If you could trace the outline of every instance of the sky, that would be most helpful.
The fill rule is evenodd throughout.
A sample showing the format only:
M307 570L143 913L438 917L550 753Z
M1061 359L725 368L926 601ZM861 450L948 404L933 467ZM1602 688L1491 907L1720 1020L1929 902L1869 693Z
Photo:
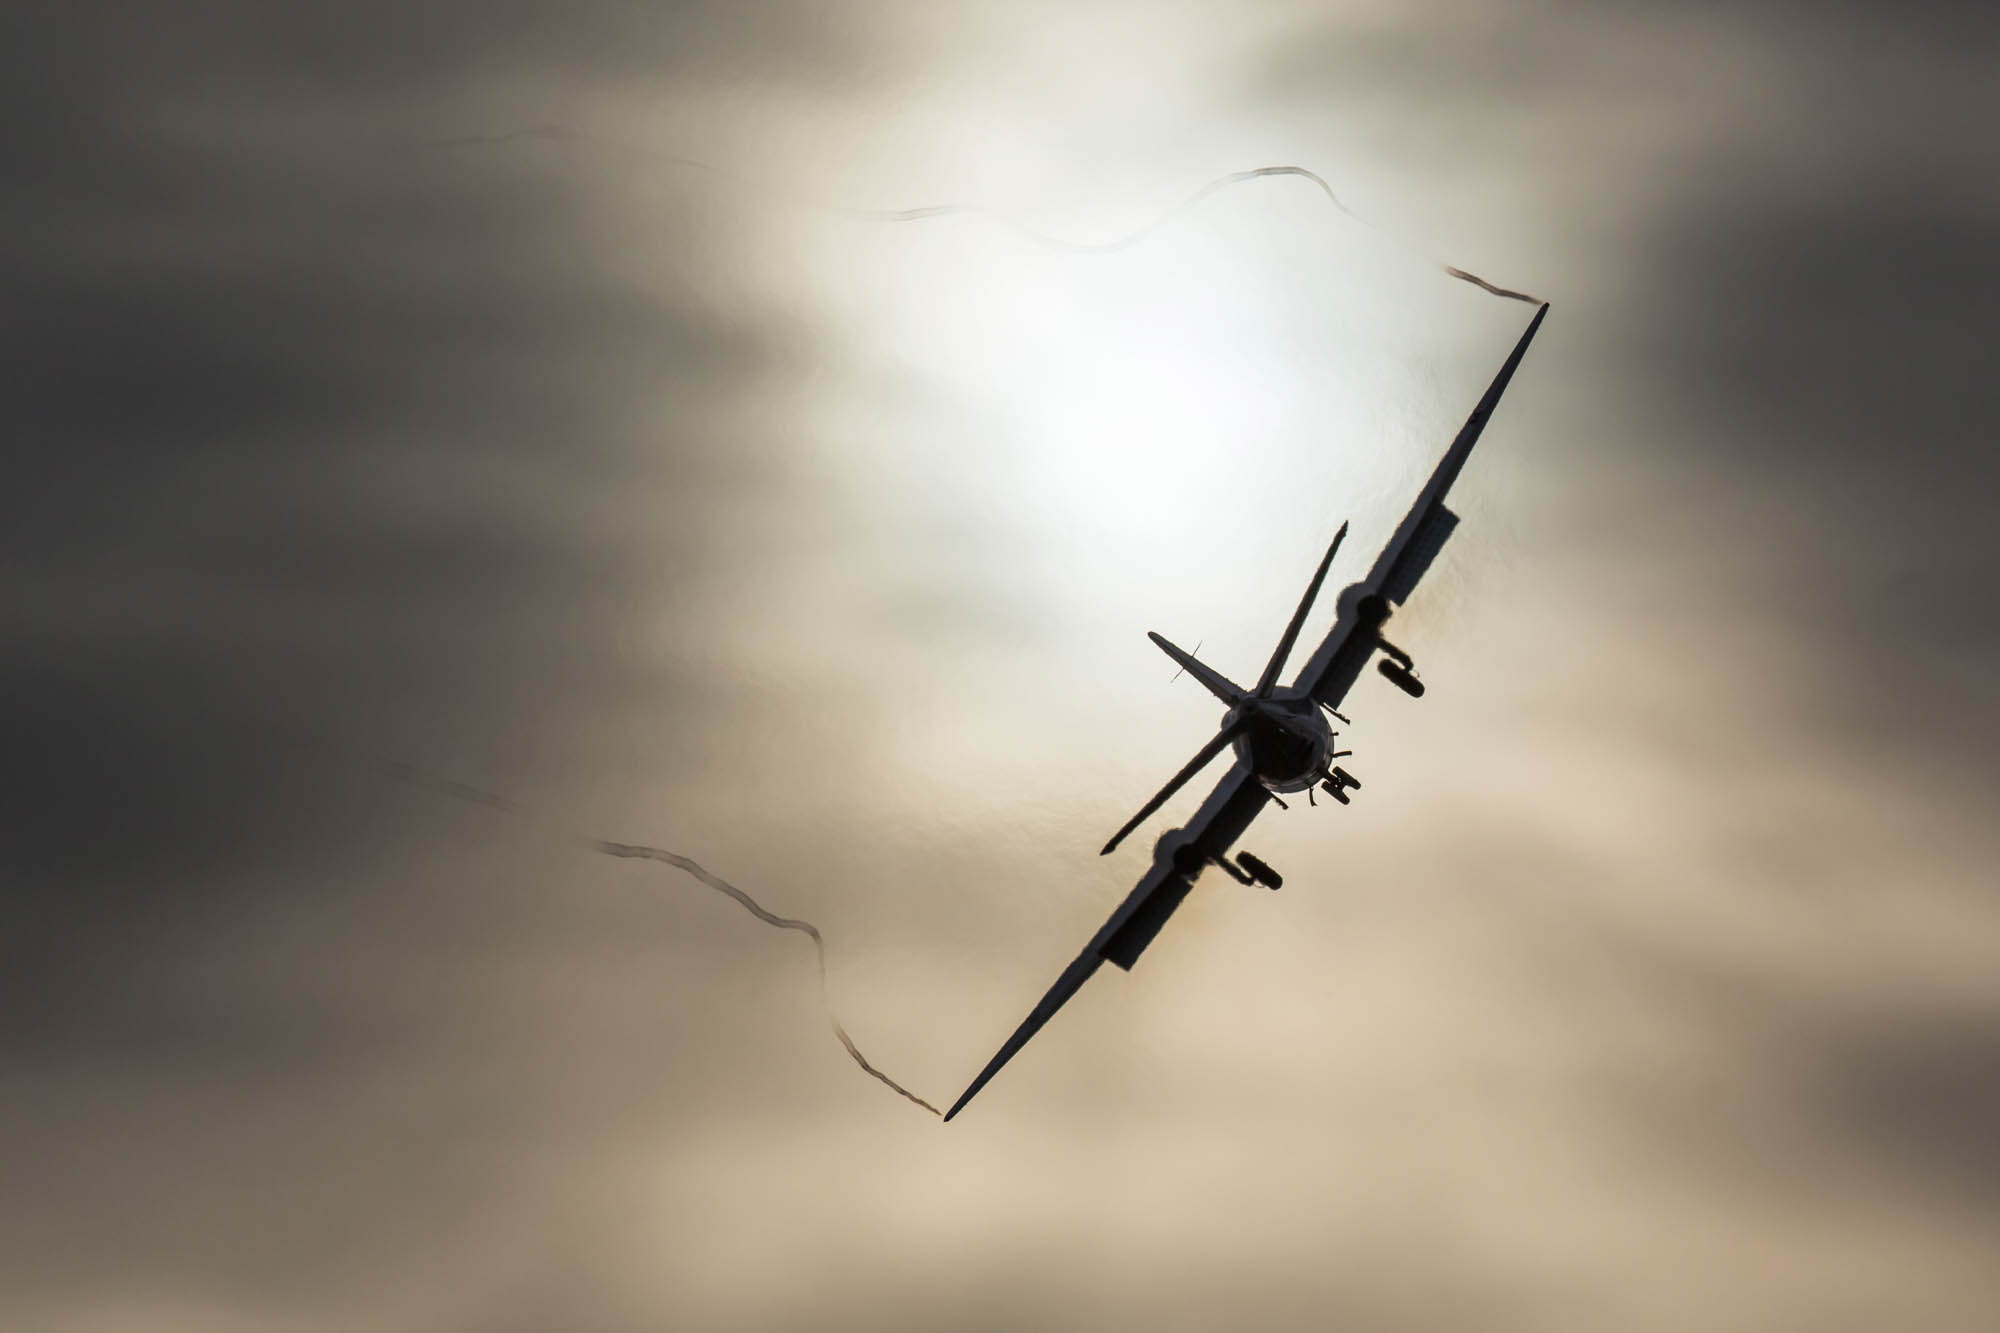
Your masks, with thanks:
M0 25L10 484L0 489L0 1142L0 1323L17 1330L1563 1329L1988 1329L2000 1322L2000 832L2000 531L1992 524L2000 22L1987 5L1520 3L417 3L292 6L15 4ZM1419 703L1368 677L1348 701L1355 804L1266 813L1244 843L1287 876L1277 895L1208 878L1130 975L1107 970L949 1127L864 1076L829 1033L811 947L666 866L591 855L579 835L673 848L825 935L832 1006L870 1061L939 1105L962 1089L1148 864L1149 835L1100 860L1095 849L1212 731L1215 706L1144 640L1156 629L1238 679L1255 674L1338 522L1356 525L1333 578L1357 577L1530 314L1441 274L1449 263L1549 300L1552 313L1453 496L1464 521L1398 631L1431 688ZM1295 177L1245 182L1106 255L1036 244L1119 238L1222 174L1280 163L1325 176L1353 218ZM510 810L451 797L448 782L506 795Z

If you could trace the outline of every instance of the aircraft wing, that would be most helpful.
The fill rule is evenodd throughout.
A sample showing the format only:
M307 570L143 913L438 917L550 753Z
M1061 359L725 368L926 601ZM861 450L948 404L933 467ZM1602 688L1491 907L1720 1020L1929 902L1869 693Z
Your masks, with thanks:
M1337 708L1382 640L1377 631L1390 614L1390 606L1405 603L1459 521L1443 503L1550 307L1541 305L1366 577L1342 591L1335 625L1295 679L1294 688L1309 692L1327 706Z
M1107 960L1127 971L1192 889L1195 878L1210 858L1223 855L1270 799L1266 791L1240 763L1227 773L1185 828L1163 837L1157 845L1154 864L1004 1045L943 1117L950 1121Z

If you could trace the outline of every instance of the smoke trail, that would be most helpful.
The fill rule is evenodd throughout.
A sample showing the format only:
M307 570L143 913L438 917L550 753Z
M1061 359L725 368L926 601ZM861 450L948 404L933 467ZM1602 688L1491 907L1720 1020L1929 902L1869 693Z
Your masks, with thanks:
M1542 304L1540 298L1526 293L1497 286L1474 274L1453 266L1446 265L1443 270L1449 275L1477 286L1496 296L1536 305Z
M801 932L810 938L815 948L822 1003L833 1033L847 1053L862 1070L908 1100L938 1116L942 1112L868 1061L839 1021L831 1000L824 940L818 928L808 921L780 916L764 908L748 894L688 857L655 847L591 838L567 837L567 841L605 855L625 859L645 859L678 868L706 886L730 897L761 921L776 928ZM390 776L409 785L515 815L528 815L527 807L504 796L457 781L425 773L406 761L389 761L382 768Z
M946 204L898 210L840 209L849 216L882 221L903 222L958 215L983 217L1003 224L1039 246L1076 253L1111 253L1130 247L1225 188L1256 178L1281 175L1299 176L1315 183L1337 209L1350 218L1361 220L1340 200L1325 180L1309 170L1294 166L1268 166L1232 173L1213 179L1149 222L1119 238L1104 242L1079 242L1041 232L1010 216L976 206Z
M825 948L821 932L809 922L779 916L768 911L747 894L690 858L654 847L598 840L590 844L594 850L613 857L646 859L671 865L687 873L705 885L732 898L759 919L776 928L800 931L811 939L816 950L822 996L833 1033L861 1069L905 1098L936 1115L942 1114L935 1106L913 1093L868 1061L854 1043L834 1014L829 996Z
M1299 177L1317 186L1334 208L1353 221L1377 230L1349 208L1321 175L1297 165L1273 165L1233 172L1214 178L1148 222L1119 238L1102 242L1085 242L1045 233L1005 213L978 205L944 204L885 210L818 205L823 211L861 219L890 222L910 222L955 216L978 217L1000 224L1040 247L1076 254L1108 254L1131 247L1224 189L1258 178L1282 176ZM535 138L565 143L589 140L604 143L567 126L551 123L505 133L429 140L432 147L471 147L500 145ZM625 149L634 156L708 172L769 193L769 187L757 176L688 157L650 154L635 148ZM1456 265L1440 264L1442 273L1499 297L1539 305L1540 297L1500 286Z
M1213 179L1143 225L1119 238L1098 243L1080 242L1043 233L1005 214L970 205L937 205L899 210L839 210L849 215L883 221L904 222L959 215L983 217L1002 224L1039 246L1079 254L1105 254L1128 248L1226 188L1258 178L1278 176L1294 176L1313 182L1340 213L1365 226L1370 226L1340 199L1325 179L1309 169L1293 165L1275 165L1234 172ZM1439 266L1447 276L1470 283L1493 295L1536 305L1541 304L1540 298L1492 283L1475 274L1450 264Z

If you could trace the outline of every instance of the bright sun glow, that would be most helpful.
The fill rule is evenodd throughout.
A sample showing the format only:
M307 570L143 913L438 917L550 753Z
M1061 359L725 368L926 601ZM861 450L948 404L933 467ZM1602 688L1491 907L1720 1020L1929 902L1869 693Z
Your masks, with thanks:
M838 658L865 674L894 659L904 682L893 736L878 743L935 792L958 774L968 786L952 798L976 806L988 790L1047 790L1049 780L993 781L1011 763L1031 771L1069 729L1099 725L1143 673L1171 674L1142 634L1157 628L1225 669L1254 678L1334 528L1352 518L1354 552L1375 550L1447 437L1411 406L1438 399L1427 372L1424 289L1466 298L1374 234L1343 219L1313 189L1268 180L1222 193L1124 249L1084 255L1037 243L1000 219L962 214L910 222L826 220L804 246L817 325L835 333L806 413L819 471L837 491L824 505L852 517L842 539L797 571L784 624L812 623L822 671ZM1177 201L1172 194L1107 226L1033 220L1041 232L1095 242L1120 235ZM1200 692L1172 696L1198 730L1212 710ZM1115 752L1134 767L1169 762L1138 744ZM1332 588L1361 571L1358 554L1335 565ZM1331 621L1332 598L1317 609L1311 636ZM1130 785L1128 775L1097 775L1104 786Z
M991 217L957 216L912 223L848 223L820 265L859 360L895 410L849 412L839 446L850 465L874 467L876 478L939 474L938 451L951 452L951 472L979 489L978 506L1013 527L1047 577L1049 595L1072 604L1144 594L1134 581L1170 583L1195 603L1227 592L1234 569L1217 542L1246 557L1271 556L1299 564L1343 515L1338 506L1381 491L1393 479L1401 451L1390 406L1408 398L1409 365L1384 327L1385 290L1412 275L1373 237L1340 219L1311 191L1264 183L1227 193L1120 251L1081 255L1048 248ZM881 467L884 449L904 452L906 466ZM922 437L888 440L920 420Z

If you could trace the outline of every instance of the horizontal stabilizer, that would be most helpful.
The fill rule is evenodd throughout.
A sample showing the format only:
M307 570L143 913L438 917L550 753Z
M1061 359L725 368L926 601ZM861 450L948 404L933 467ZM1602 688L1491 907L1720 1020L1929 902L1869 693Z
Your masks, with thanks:
M1192 676L1220 701L1232 707L1245 698L1245 692L1218 672L1202 663L1193 655L1175 645L1156 632L1149 632L1147 636L1187 673Z
M1312 578L1295 612L1259 680L1256 693L1259 699L1268 698L1276 686L1279 675L1295 643L1300 630L1311 608L1333 560L1343 541L1349 526L1347 522L1343 522Z

